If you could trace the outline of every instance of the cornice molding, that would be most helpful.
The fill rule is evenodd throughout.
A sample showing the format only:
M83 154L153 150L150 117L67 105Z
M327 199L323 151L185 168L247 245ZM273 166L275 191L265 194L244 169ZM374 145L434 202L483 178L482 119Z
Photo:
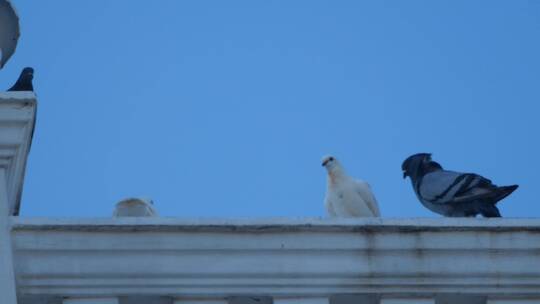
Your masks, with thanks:
M19 211L27 159L32 138L32 132L35 122L36 107L37 103L35 94L32 92L0 92L0 168L6 171L9 208L9 214L14 215L18 215Z
M74 296L158 295L199 297L204 296L258 295L297 297L363 293L385 295L430 295L444 293L517 296L540 295L540 220L534 219L334 219L253 219L245 220L223 219L175 219L169 218L133 219L29 219L13 217L12 223L15 265L19 293L27 295Z

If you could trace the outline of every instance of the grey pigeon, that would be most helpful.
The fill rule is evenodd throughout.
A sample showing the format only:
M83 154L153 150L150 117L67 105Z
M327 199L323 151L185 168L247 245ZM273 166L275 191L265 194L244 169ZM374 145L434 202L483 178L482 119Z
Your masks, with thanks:
M33 91L33 85L32 83L34 71L32 67L27 67L22 70L22 71L18 79L14 85L10 88L9 87L8 91Z
M463 173L445 170L441 165L431 159L431 154L425 153L419 153L409 157L402 163L403 177L410 177L414 191L420 201L425 207L434 212L449 217L474 217L479 214L485 217L501 217L500 213L496 205L497 202L503 199L517 189L519 185L503 186L496 186L489 180L479 175L472 173Z

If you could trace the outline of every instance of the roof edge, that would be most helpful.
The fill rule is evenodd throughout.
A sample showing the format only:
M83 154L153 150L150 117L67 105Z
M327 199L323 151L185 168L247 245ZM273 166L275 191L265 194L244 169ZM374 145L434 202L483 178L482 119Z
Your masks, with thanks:
M8 192L9 214L14 215L18 215L19 213L27 161L32 139L32 135L35 123L37 104L36 95L32 92L0 92L0 133L5 135L0 138L0 169L6 170L7 183L6 187Z

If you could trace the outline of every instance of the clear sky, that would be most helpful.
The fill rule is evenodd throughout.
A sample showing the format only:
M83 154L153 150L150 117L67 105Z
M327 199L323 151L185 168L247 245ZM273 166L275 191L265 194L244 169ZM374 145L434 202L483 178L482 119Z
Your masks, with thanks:
M339 158L351 175L370 182L385 217L435 217L416 200L409 180L402 180L401 163L410 153L430 152L445 168L480 173L499 185L519 183L520 189L499 204L503 217L540 217L539 185L540 179L540 1L531 1L106 1L46 1L14 0L21 18L21 36L16 54L0 73L0 84L9 88L24 66L35 67L34 87L39 99L37 127L28 163L21 214L27 216L110 216L116 201L129 196L152 197L162 216L199 217L226 217L323 216L326 176L319 159L329 153Z

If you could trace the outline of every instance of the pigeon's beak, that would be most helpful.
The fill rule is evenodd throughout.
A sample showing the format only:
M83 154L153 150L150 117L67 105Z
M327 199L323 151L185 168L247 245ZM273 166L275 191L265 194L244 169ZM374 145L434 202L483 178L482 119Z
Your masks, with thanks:
M407 171L403 170L403 177L404 179L408 176Z
M328 159L327 159L323 161L322 165L324 168L329 161Z

